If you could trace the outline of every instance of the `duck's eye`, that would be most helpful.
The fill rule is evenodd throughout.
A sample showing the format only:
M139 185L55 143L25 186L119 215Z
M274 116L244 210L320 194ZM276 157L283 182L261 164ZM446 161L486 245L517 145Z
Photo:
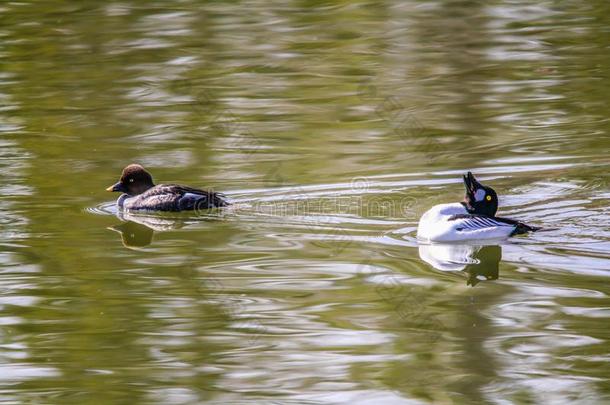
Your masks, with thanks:
M134 181L133 177L132 179L131 177L129 180L130 183L133 183Z
M489 195L487 195L486 198L487 201L491 201L492 199L493 198Z

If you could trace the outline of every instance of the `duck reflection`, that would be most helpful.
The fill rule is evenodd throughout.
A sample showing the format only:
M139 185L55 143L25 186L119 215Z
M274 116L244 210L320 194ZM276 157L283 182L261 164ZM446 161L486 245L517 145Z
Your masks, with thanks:
M160 232L182 228L185 224L184 221L174 218L165 218L157 216L153 216L133 215L128 213L120 212L116 216L124 222L108 228L121 234L123 245L129 248L139 248L151 245L155 231Z
M468 273L467 285L474 286L481 281L492 280L498 279L499 275L499 266L502 256L502 250L500 245L489 245L485 246L481 245L445 244L432 244L430 245L419 245L419 254L421 259L437 269L443 271L462 271Z

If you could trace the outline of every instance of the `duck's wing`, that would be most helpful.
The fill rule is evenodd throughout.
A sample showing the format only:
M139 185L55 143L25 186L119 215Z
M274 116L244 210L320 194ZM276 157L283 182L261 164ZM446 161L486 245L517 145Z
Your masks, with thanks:
M130 210L178 211L204 209L228 206L229 202L224 195L212 191L208 191L175 184L162 184L156 186L133 198L129 204L126 204L126 208Z
M125 208L131 211L178 211L177 201L180 199L180 194L170 191L172 190L165 187L156 186L143 193L134 197L128 199L125 203Z
M169 193L177 194L180 196L176 200L176 205L179 210L189 210L204 209L228 206L229 204L228 200L224 194L209 190L205 190L179 185L172 184L174 185L163 185L163 187L167 189Z
M461 232L469 232L484 233L492 231L496 231L501 234L508 231L510 237L511 236L539 230L540 228L527 225L521 222L512 219L499 217L492 217L476 214L458 214L450 216L449 221L455 221L459 223L455 229Z

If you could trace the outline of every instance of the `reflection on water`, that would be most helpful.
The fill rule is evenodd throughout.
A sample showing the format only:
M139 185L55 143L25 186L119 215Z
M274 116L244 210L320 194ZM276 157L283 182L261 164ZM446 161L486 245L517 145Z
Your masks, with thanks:
M608 162L609 134L607 76L610 66L606 32L610 19L606 2L465 2L417 1L287 2L126 2L84 2L5 2L0 5L0 316L0 384L3 402L211 403L606 403L610 398L608 355L610 240ZM462 198L461 175L469 169L491 181L500 196L500 214L553 229L508 240L500 246L419 248L415 236L418 217L431 206ZM131 161L143 164L162 180L227 191L236 206L217 212L173 216L117 214L103 189Z
M467 284L474 286L480 281L485 280L496 280L499 276L499 265L502 255L502 248L498 245L481 246L471 245L445 244L419 245L419 255L421 259L437 269L443 271L462 271L468 274Z
M124 246L134 248L143 247L149 245L152 241L154 233L154 229L146 225L131 221L122 223L108 228L118 232L121 234L122 241Z
M97 207L88 209L89 212L100 214L114 214L123 222L107 228L121 234L122 241L125 247L143 247L152 243L154 232L163 232L181 229L186 226L196 224L202 221L215 221L221 219L226 215L226 211L232 211L232 208L220 209L209 209L181 212L182 213L166 212L136 211L118 210L114 204L103 204Z

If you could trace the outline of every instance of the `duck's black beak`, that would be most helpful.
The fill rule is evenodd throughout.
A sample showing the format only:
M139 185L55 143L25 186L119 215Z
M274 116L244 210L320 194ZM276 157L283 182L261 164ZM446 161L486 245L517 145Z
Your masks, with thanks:
M481 187L481 185L475 178L471 172L469 171L467 174L463 176L464 185L466 189L466 193L472 196L473 196L476 190Z
M107 188L106 187L106 191L111 192L124 192L128 191L126 190L121 182L117 182L117 183Z

